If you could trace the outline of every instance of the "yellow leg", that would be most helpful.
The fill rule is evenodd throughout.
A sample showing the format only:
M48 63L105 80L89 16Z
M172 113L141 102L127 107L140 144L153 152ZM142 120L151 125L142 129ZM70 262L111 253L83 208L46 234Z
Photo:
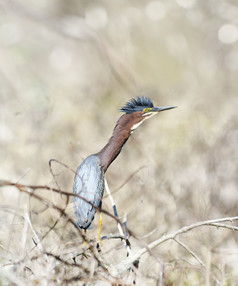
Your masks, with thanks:
M90 244L87 242L86 233L86 228L84 231L84 238L83 236L84 239L83 246L88 245Z
M102 223L103 219L102 216L102 212L100 212L99 221L99 226L98 241L102 240L101 239L101 235Z

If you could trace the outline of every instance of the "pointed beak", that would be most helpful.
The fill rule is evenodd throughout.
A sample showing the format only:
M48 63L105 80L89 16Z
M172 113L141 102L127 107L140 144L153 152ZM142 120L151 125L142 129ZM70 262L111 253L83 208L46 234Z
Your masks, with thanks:
M176 106L168 106L164 107L154 107L152 110L152 112L159 112L171 109L178 107Z

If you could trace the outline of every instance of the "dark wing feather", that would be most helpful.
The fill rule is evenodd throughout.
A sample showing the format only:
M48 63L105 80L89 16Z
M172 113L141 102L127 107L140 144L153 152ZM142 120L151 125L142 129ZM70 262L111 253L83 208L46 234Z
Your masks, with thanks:
M104 190L104 173L100 165L98 156L94 155L90 155L90 156L86 158L80 166L79 166L75 175L74 182L73 192L83 197L89 201L98 208L99 206L100 208ZM81 228L85 229L90 228L92 221L93 221L96 210L92 205L82 199L77 197L73 197L73 203L75 215L77 219L77 225Z
M153 108L154 105L153 104L152 100L150 98L143 96L141 97L139 97L133 98L124 105L120 110L121 111L127 113L127 114L139 111L143 111L144 108Z

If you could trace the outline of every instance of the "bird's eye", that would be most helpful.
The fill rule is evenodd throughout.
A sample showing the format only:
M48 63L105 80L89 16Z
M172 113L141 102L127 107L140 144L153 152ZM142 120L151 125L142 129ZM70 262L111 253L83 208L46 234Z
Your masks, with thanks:
M144 110L144 113L147 113L151 111L153 109L151 108L144 108L143 112Z

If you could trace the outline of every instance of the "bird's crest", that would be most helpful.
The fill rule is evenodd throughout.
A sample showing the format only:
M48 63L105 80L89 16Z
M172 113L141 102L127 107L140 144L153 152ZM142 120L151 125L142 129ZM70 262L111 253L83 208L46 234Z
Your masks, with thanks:
M138 97L137 95L136 99L134 98L133 98L124 105L120 110L122 112L124 112L128 114L139 111L144 111L145 109L149 109L149 110L153 108L154 106L152 101L150 98L142 96L143 97Z

